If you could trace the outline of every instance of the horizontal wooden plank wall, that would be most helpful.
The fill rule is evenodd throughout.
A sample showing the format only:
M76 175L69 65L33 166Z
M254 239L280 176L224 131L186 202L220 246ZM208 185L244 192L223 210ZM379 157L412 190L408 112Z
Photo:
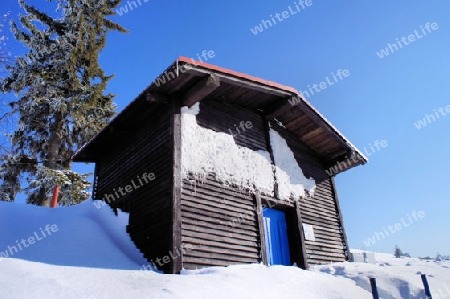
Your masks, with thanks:
M181 199L182 235L182 244L192 248L183 255L183 267L187 269L194 269L209 266L225 266L240 263L256 263L261 261L260 250L260 239L257 219L255 198L248 190L244 190L238 186L227 186L217 180L213 174L206 174L205 178L200 181L191 177L183 179ZM267 150L263 119L258 113L228 104L209 99L200 102L200 112L197 118L197 123L201 126L219 132L235 135L234 139L237 145L244 146L253 150ZM235 124L239 126L242 121L252 123L252 128L244 131L240 128L238 134Z
M157 258L161 259L169 253L171 241L171 222L170 193L172 173L171 168L172 158L170 144L170 120L171 110L168 104L160 107L142 123L141 129L133 134L128 141L127 147L119 152L112 150L111 154L106 157L97 167L98 182L96 192L98 200L102 198L104 194L112 194L114 188L125 187L133 178L136 183L136 178L144 173L154 173L155 179L145 184L120 198L122 203L112 202L110 206L122 208L130 212L129 224L127 230L135 244L149 261ZM163 264L162 270L169 271L169 264Z
M328 263L333 262L340 262L345 260L345 254L346 250L341 226L333 197L333 192L330 179L318 183L315 194L312 198L305 198L301 200L300 204L303 222L307 224L313 225L314 229L315 241L305 240L306 250L308 260L311 265Z
M183 180L181 199L182 236L182 246L190 248L183 256L183 269L195 269L207 266L224 266L241 263L257 263L261 261L260 253L259 234L257 221L255 200L250 192L246 191L239 192L237 186L226 186L216 180L212 174L200 181L192 177Z
M305 240L307 258L310 265L344 261L346 257L345 253L347 249L344 237L343 226L341 223L340 218L336 204L335 196L331 181L325 171L324 167L318 158L313 155L303 144L294 138L282 128L272 123L272 127L286 140L288 145L294 153L296 159L302 169L305 176L314 178L316 182L316 187L314 196L309 196L300 200L300 207L303 223L313 225L315 237L315 241Z

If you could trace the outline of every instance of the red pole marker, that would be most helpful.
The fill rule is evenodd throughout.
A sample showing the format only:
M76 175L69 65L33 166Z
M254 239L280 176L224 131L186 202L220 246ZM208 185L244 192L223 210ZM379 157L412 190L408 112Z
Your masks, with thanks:
M54 187L52 200L51 205L52 208L56 208L57 206L57 201L58 199L59 187L60 189L59 185L57 185Z

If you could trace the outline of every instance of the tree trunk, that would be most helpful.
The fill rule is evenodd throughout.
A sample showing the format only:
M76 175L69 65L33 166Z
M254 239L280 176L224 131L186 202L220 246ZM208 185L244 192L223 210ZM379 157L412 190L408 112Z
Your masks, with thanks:
M61 123L58 119L53 126L53 130L51 130L51 135L49 140L49 144L47 157L44 162L44 166L48 168L56 170L57 168L58 157L60 146L61 141L58 133L59 133L62 127ZM44 187L41 187L39 194L38 202L43 206L50 207L51 203L51 198L46 195L47 193Z
M39 205L43 206L50 207L50 200L46 195L46 189L43 187L41 187L39 191L38 197L38 201Z

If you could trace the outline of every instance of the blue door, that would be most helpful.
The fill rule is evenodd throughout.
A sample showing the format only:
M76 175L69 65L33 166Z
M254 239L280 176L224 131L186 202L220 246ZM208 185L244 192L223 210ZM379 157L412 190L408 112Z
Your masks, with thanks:
M270 265L291 265L290 259L290 255L287 231L286 218L284 212L273 209L267 208L263 210L263 214L265 233L266 248L268 263Z

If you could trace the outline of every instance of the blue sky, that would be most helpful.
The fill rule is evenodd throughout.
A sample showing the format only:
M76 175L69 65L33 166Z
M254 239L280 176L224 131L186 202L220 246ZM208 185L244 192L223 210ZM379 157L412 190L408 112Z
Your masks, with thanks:
M449 159L450 137L450 115L437 111L450 105L450 58L450 1L313 1L303 9L298 1L283 0L273 1L178 1L168 0L163 2L136 0L134 9L112 18L129 30L128 34L113 33L109 35L106 49L102 52L101 63L107 73L116 75L107 88L117 95L116 101L120 111L171 63L180 55L194 58L204 50L212 50L216 55L207 62L290 86L302 91L329 78L340 69L349 71L350 75L307 99L361 150L369 153L369 163L338 175L336 181L348 239L352 248L386 252L393 252L395 245L414 256L435 255L437 251L450 254L449 220L450 206L450 163ZM250 30L284 10L286 18L256 35ZM0 14L9 10L15 19L20 9L15 0L2 0ZM407 38L397 50L389 51L389 55L382 58L376 53L403 38ZM377 232L383 232L385 227L390 235L368 246L364 243ZM414 123L436 113L441 117L426 121L426 126L418 129ZM370 150L377 140L386 140L388 146L374 151ZM425 216L416 220L411 216L414 211L423 211ZM400 228L393 233L387 227L400 222ZM424 28L427 22L438 24L436 30ZM14 54L23 53L20 45L13 45ZM42 1L28 1L41 7ZM414 41L407 40L412 33ZM128 6L126 1L118 7Z

